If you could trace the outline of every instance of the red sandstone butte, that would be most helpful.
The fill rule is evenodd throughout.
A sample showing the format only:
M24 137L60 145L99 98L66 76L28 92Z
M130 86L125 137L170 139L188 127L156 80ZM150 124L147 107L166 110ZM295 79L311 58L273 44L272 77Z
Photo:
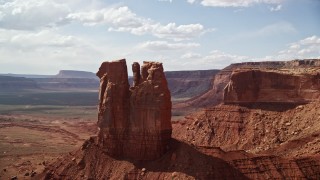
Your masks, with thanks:
M171 123L171 106L172 106L170 93L164 73L162 63L154 62L144 62L140 72L140 65L136 61L132 66L134 78L133 87L129 88L126 60L122 59L117 61L107 62L102 63L97 75L100 79L99 105L98 124L100 130L98 134L98 145L109 155L120 158L128 158L136 160L152 160L160 157L165 153L168 148L168 144L171 139L172 128Z

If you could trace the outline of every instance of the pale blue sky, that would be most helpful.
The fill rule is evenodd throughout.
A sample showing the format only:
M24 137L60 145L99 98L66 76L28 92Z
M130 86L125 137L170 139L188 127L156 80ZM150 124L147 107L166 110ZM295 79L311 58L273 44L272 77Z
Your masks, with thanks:
M150 60L163 62L166 70L220 69L232 63L246 61L283 60L310 58L320 58L320 0L314 0L155 0L127 0L123 1L105 0L75 0L71 1L57 0L0 0L0 73L56 74L60 69L69 69L90 71L95 72L102 61L126 58L128 66L134 61Z

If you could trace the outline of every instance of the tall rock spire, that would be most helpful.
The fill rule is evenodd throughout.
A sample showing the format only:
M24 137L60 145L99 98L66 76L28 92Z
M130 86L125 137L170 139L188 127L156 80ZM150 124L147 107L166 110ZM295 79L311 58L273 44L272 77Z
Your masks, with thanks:
M172 129L171 124L171 98L166 79L163 70L162 63L154 62L144 62L140 72L140 66L136 61L132 66L134 78L133 87L129 88L126 61L124 59L116 61L102 63L97 75L100 79L99 106L98 123L100 130L98 136L99 137L98 144L110 155L122 158L128 158L138 160L151 160L159 157L166 152L171 136Z

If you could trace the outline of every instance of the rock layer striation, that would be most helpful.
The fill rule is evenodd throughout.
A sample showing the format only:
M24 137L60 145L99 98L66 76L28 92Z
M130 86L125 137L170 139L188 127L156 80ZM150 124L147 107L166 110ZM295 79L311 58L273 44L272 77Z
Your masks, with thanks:
M270 71L250 70L241 70L239 71L234 71L231 76L230 81L224 89L224 103L291 103L298 104L305 103L318 100L320 99L320 71L317 73L300 73L296 74L277 71L277 72Z
M256 86L253 81L253 78L258 81L257 76L253 77L253 72L258 72L265 78L267 84L261 84L259 85L263 91L260 91L260 98L256 99L256 101L250 101L254 99L252 96L249 103L252 103L264 101L261 97L263 96L261 93L267 91L269 84L273 86L274 82L267 82L270 81L274 81L289 85L295 84L294 88L298 90L301 89L301 94L298 93L296 97L288 99L285 99L286 95L277 100L272 94L276 88L286 94L286 90L282 88L282 85L275 85L278 87L269 87L274 90L267 93L267 99L270 94L275 98L269 100L284 103L289 100L294 103L304 101L315 101L318 96L314 92L319 93L320 65L320 59L305 59L303 60L281 61L249 62L237 63L229 65L214 76L213 84L212 88L203 94L190 99L184 102L173 105L177 109L193 107L208 107L222 103L239 103L238 101L247 101L244 95L235 95L235 90L239 87L248 86L245 88L249 91L255 91ZM248 79L238 81L235 79L241 76ZM237 81L231 85L230 81ZM237 96L244 96L238 100ZM300 83L303 87L297 87ZM287 81L286 77L289 77L288 82ZM234 80L231 79L232 75ZM303 96L301 98L297 96ZM284 102L280 101L284 100Z
M162 63L154 62L144 62L140 72L140 66L136 61L132 66L134 78L133 86L129 87L126 61L124 59L116 61L102 63L97 75L100 79L99 106L98 123L100 130L98 136L98 145L108 154L116 157L133 159L138 160L150 160L158 158L166 152L171 136L172 131L171 120L171 98L166 79L163 70Z

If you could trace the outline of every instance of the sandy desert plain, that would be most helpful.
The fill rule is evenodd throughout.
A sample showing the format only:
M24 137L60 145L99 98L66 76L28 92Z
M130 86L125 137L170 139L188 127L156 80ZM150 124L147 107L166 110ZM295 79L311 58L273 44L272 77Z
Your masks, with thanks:
M16 100L5 94L0 95L1 102L5 104L0 104L0 163L1 170L0 175L0 179L9 179L16 176L20 179L30 179L32 172L40 173L47 164L54 160L62 154L67 153L74 150L82 144L85 139L96 133L96 120L97 108L93 105L89 106L61 105L58 103L39 102L35 105L28 105L27 101L31 103L34 96L39 97L38 101L42 101L40 95L30 95L30 97L23 92L18 92L14 93L9 93L13 96L25 96L23 101ZM57 97L60 93L47 93L44 97L50 97L59 101ZM86 96L81 95L82 101ZM5 99L11 103L4 103ZM72 93L67 94L72 96Z

